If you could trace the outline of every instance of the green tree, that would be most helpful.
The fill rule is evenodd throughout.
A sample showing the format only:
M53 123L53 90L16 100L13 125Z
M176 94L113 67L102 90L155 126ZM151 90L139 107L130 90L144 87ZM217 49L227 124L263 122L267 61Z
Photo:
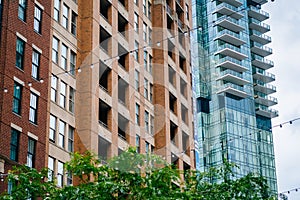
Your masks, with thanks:
M89 152L82 155L78 153L73 153L70 162L65 164L65 168L68 173L72 173L74 180L80 184L66 186L62 188L55 187L55 181L47 181L48 170L44 169L40 172L25 166L17 167L10 171L7 180L14 185L11 194L3 193L0 197L0 199L27 199L31 197L40 197L43 199L56 200L115 199L143 200L147 199L200 199L211 200L252 199L256 200L265 199L272 199L268 194L268 188L265 179L257 175L251 174L239 179L230 179L234 175L232 169L236 166L227 162L220 168L213 168L206 172L202 173L192 170L183 173L168 164L157 155L149 154L148 155L136 153L135 148L130 148L119 156L113 158L105 165L101 165L100 161L96 156ZM210 183L211 178L222 180L222 182ZM181 179L185 175L184 181Z

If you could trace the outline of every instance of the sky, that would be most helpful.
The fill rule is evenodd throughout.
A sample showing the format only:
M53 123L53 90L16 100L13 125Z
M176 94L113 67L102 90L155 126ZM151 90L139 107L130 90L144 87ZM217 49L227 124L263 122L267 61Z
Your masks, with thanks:
M270 84L277 86L277 93L271 94L278 98L278 105L274 106L273 108L279 111L279 117L273 119L273 125L277 125L290 120L300 117L300 63L298 59L300 58L300 0L276 0L273 2L270 1L261 8L270 13L270 18L265 22L271 26L271 31L266 34L272 37L272 43L266 46L273 48L273 54L266 58L274 61L275 67L270 70L270 72L276 75L276 81ZM282 126L282 128L278 127L273 129L275 154L278 184L278 191L281 192L290 190L296 188L300 188L300 119L290 124L289 123ZM294 191L288 194L289 200L300 200L300 190L297 192Z

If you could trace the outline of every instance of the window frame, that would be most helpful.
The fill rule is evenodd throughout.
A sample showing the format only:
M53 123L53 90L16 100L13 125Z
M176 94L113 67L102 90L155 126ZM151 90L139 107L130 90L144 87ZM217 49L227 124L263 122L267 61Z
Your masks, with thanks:
M27 157L27 161L26 165L31 168L33 168L35 165L34 166L35 162L36 145L36 140L32 139L33 138L28 137L28 144Z
M34 79L39 80L40 62L40 58L41 56L40 52L39 52L34 49L33 48L32 57L32 68L31 75Z
M59 39L54 36L53 35L52 42L52 62L53 62L57 64L58 64L59 56L58 51L59 53Z
M66 98L67 92L67 84L65 82L61 81L60 82L60 88L59 97L60 95L59 100L59 104L62 108L66 108L66 100L67 96Z
M23 70L24 68L24 62L25 48L25 44L26 42L20 38L18 37L17 36L16 45L16 67L19 69Z
M62 42L61 49L61 56L60 67L64 69L65 70L67 70L68 63L67 65L68 59L68 46L63 43Z
M66 122L65 122L61 120L59 120L59 124L58 131L59 129L58 134L59 132L58 139L58 146L62 148L65 148L65 142L66 126Z
M22 85L19 83L15 81L14 84L13 101L13 106L12 108L13 112L19 115L21 115L22 103L22 95L23 85ZM17 91L19 91L18 95L17 96Z
M26 18L27 4L27 0L19 0L18 9L18 18L23 21L26 22Z
M76 37L77 35L77 19L78 15L73 11L71 13L71 30L70 30L72 34Z
M68 134L68 151L70 152L74 152L74 138L75 128L69 125Z
M50 113L49 124L49 140L55 143L56 136L57 122L57 117L51 114ZM51 120L53 119L54 121Z
M20 132L17 130L13 128L11 130L10 148L10 160L12 160L18 162L18 156L19 148Z
M135 123L138 125L140 125L140 106L137 102L135 105Z
M145 130L148 134L149 132L149 128L150 128L149 124L150 114L146 109L144 115Z
M53 17L55 21L60 22L60 7L61 1L59 0L54 0L54 4L53 9L54 7L54 12Z
M58 82L58 78L54 75L52 73L51 78L51 87L50 98L53 102L57 102L57 96Z
M68 30L69 26L69 16L70 8L64 3L63 2L62 11L62 21L61 23L62 27L63 27Z
M30 102L29 117L29 121L35 124L37 124L38 108L38 95L34 94L36 93L31 92L30 95Z
M42 18L43 10L37 5L35 5L34 10L34 31L40 34L42 33Z

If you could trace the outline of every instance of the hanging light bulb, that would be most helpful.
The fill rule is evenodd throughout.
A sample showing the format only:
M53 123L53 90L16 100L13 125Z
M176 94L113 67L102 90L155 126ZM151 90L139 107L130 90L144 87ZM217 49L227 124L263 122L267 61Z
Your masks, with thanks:
M8 91L8 89L6 87L4 90L4 93L7 93Z
M158 42L155 44L159 47L161 44L162 43Z
M77 72L78 71L79 74L81 72L81 68L78 68Z
M28 86L31 87L32 85L31 81L30 83L29 81Z
M92 70L94 68L94 64L93 63L90 67Z
M45 81L42 79L40 79L40 83L43 83Z

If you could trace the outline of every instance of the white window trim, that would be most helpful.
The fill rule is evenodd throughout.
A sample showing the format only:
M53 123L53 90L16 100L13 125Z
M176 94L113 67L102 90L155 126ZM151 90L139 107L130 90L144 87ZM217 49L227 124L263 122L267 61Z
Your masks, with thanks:
M25 85L24 81L23 81L18 78L14 76L13 78L14 80L15 81L22 85L22 86L26 86Z
M40 96L40 92L31 87L30 86L30 91L37 95L38 96Z
M24 41L26 44L27 42L27 38L23 36L23 35L18 32L16 32L17 37L18 37Z
M44 6L43 6L36 0L33 2L42 10L44 10Z
M20 132L22 132L22 128L19 126L13 123L11 123L11 127L15 129Z
M38 140L38 136L37 136L34 134L30 132L28 132L27 135L31 138L37 141Z
M40 53L41 54L42 54L42 50L36 46L37 45L32 44L33 49L34 49Z

